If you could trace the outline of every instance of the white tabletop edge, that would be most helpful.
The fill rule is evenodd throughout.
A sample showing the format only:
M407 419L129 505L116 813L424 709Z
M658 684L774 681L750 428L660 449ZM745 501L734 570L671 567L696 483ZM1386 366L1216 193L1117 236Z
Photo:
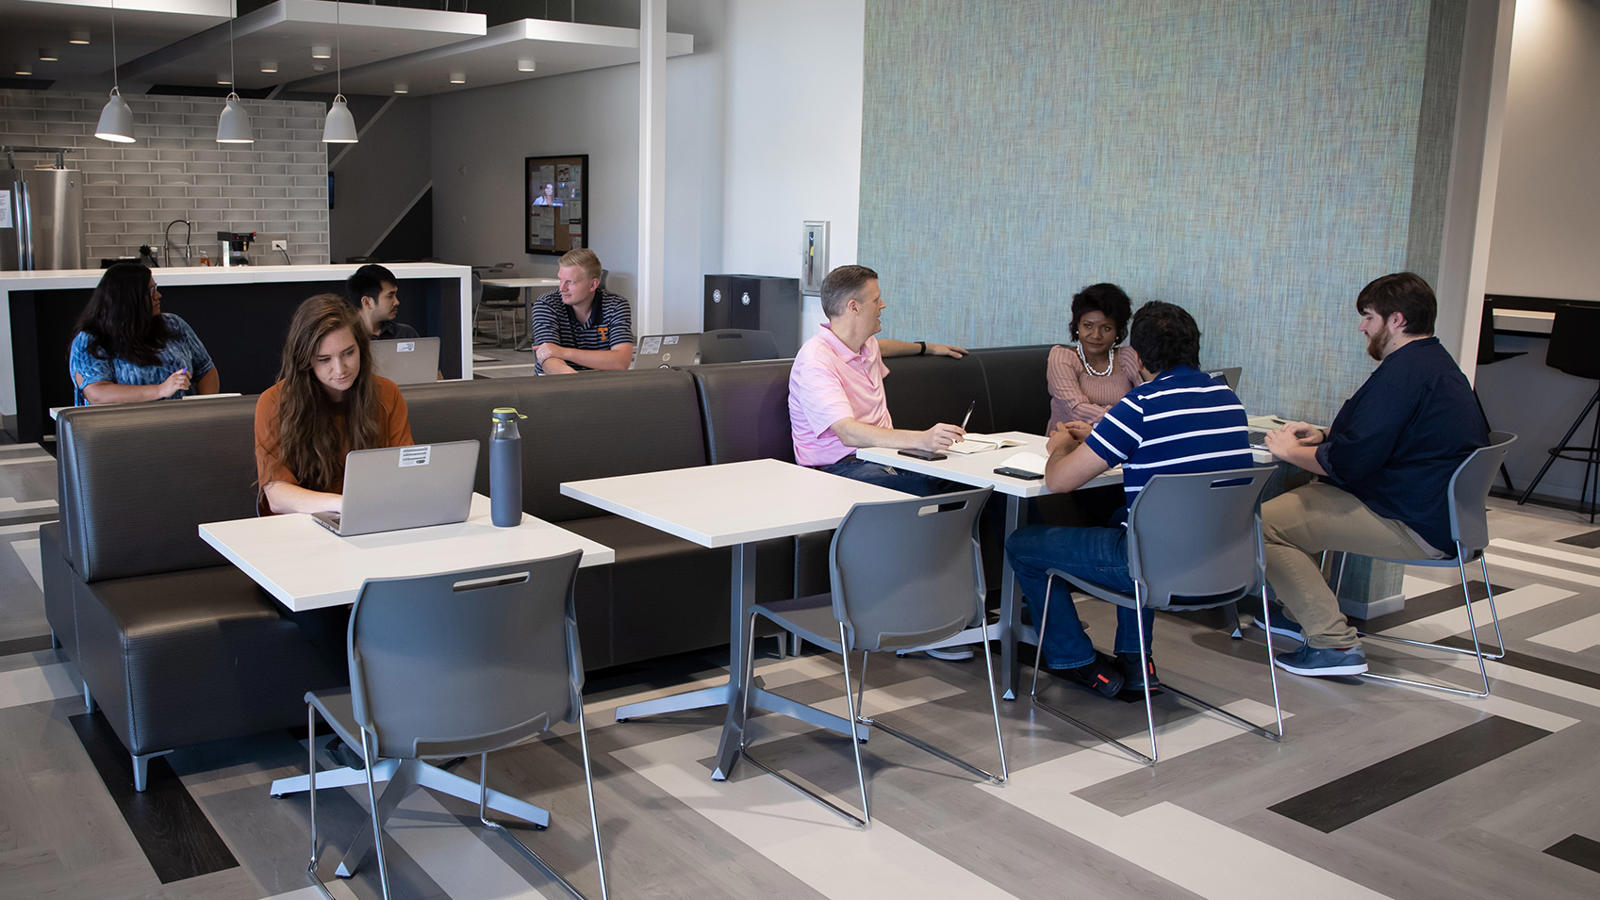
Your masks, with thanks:
M560 492L564 495L583 502L602 510L649 526L663 532L711 549L732 545L738 542L706 534L659 517L647 514L622 504L587 492L575 486L581 482L573 483L565 482L560 484Z

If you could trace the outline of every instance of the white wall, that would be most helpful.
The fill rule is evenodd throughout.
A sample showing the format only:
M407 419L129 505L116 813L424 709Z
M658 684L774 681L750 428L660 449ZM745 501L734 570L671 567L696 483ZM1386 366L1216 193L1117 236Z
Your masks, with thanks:
M521 274L554 274L556 257L525 254L521 200L524 156L586 153L590 155L589 242L609 272L608 289L636 298L638 234L638 66L626 65L432 97L432 161L435 254L445 261L470 265L513 261ZM667 143L665 328L685 331L700 330L702 274L722 270L723 60L719 48L723 0L680 0L669 7L668 29L695 35L695 54L667 61Z
M725 50L727 81L722 257L725 272L799 276L801 227L805 220L830 221L830 266L857 262L865 0L728 0ZM802 337L808 336L822 316L814 298L807 298Z
M1512 44L1502 150L1487 280L1488 293L1562 298L1600 300L1600 253L1595 252L1600 234L1600 5L1592 0L1517 0Z

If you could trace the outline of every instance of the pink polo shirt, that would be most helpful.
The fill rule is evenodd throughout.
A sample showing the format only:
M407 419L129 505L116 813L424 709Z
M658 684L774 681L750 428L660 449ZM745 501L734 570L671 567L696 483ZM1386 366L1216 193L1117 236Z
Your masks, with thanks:
M852 352L824 323L818 333L805 342L797 354L790 374L788 404L796 462L801 465L816 466L832 464L855 452L839 439L831 429L832 424L844 418L853 418L864 423L885 428L893 428L882 380L890 371L883 362L877 339L869 336L859 353Z

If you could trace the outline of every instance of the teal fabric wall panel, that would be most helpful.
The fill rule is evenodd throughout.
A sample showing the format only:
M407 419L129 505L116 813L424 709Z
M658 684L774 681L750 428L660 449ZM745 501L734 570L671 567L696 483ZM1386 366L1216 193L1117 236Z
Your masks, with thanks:
M1184 0L1178 3L1149 0L867 0L859 260L882 273L888 336L985 346L1067 340L1071 293L1095 281L1117 281L1135 300L1162 299L1185 305L1202 325L1204 363L1246 367L1243 397L1250 408L1326 421L1373 367L1356 330L1355 294L1373 276L1410 267L1435 280L1463 18L1461 0Z

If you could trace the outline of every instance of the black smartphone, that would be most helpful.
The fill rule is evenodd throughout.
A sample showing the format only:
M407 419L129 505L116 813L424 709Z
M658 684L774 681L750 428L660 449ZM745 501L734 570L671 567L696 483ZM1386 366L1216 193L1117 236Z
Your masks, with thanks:
M932 461L943 460L948 458L946 454L918 449L903 449L898 451L899 455L921 460Z
M1042 474L1037 473L1017 468L1004 466L993 469L993 473L1026 480L1036 480L1042 478Z

